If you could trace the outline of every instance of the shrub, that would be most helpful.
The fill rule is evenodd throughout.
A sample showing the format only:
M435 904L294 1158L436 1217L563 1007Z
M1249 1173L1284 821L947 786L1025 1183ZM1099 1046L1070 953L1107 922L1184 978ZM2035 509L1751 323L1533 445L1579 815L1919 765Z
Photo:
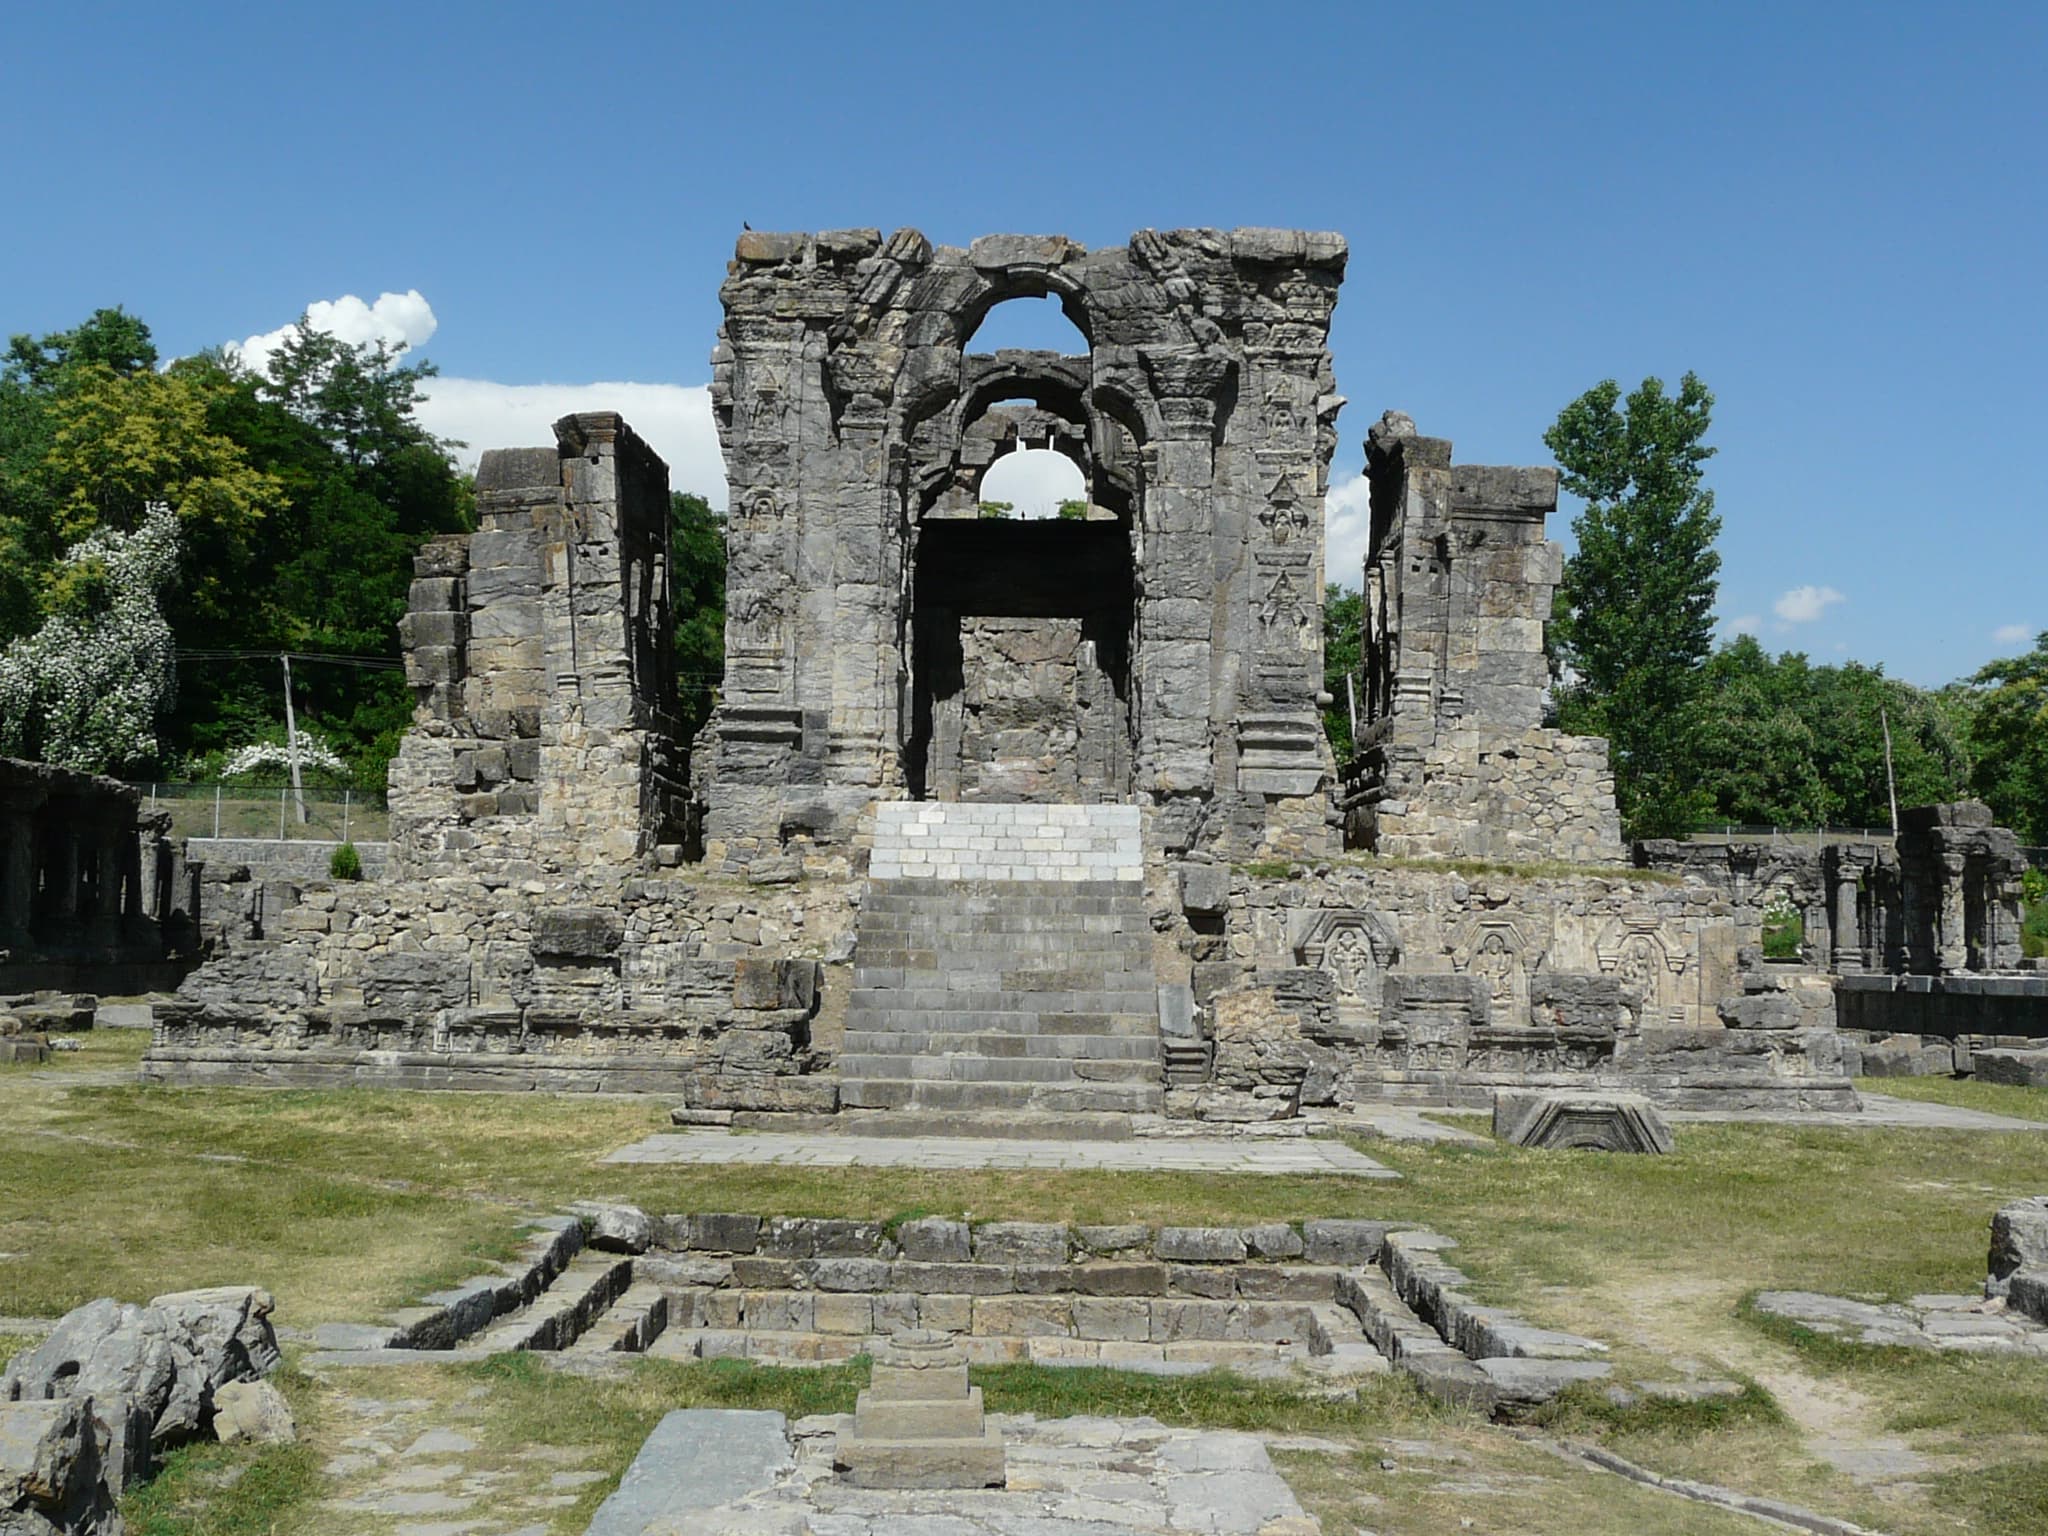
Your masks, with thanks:
M1802 957L1804 937L1803 919L1797 908L1780 896L1764 909L1762 927L1762 949L1766 960L1796 960Z
M363 877L363 869L359 853L353 842L343 842L334 848L330 856L329 875L334 880L360 881Z

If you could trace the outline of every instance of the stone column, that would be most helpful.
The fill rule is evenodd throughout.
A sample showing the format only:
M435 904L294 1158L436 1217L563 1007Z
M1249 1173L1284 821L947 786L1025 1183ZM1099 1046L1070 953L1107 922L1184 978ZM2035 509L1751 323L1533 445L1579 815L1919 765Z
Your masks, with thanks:
M18 799L0 803L0 946L16 953L18 958L25 958L33 949L30 932L33 919L34 877L34 819L31 805Z
M1832 873L1832 913L1831 918L1832 968L1839 973L1854 973L1864 969L1863 944L1859 921L1858 902L1859 887L1857 865L1843 863L1836 866Z
M80 875L80 836L72 806L60 804L45 810L44 820L51 833L51 856L47 870L46 913L52 922L67 928L78 915Z
M1937 940L1936 971L1943 974L1966 971L1969 964L1965 894L1965 857L1958 853L1943 853L1939 859L1940 887L1937 910Z
M95 893L91 929L93 943L111 950L118 948L121 940L122 884L125 862L123 854L124 830L118 821L102 820L93 828L88 839L89 855L95 875Z

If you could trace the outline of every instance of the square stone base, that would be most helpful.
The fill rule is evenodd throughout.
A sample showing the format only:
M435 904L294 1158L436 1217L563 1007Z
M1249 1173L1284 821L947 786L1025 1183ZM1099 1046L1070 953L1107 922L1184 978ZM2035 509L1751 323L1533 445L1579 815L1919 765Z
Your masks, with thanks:
M1005 1451L999 1431L989 1425L980 1439L926 1440L864 1440L849 1432L839 1435L834 1464L854 1486L878 1489L926 1489L1002 1487L1006 1481Z

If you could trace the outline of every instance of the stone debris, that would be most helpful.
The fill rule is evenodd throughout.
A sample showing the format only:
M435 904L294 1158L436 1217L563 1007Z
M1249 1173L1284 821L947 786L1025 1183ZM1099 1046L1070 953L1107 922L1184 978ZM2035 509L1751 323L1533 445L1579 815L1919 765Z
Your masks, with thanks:
M1781 1318L1819 1333L1870 1345L1930 1350L2018 1354L2048 1359L2048 1327L2000 1302L1969 1296L1916 1295L1909 1303L1876 1303L1799 1291L1761 1291L1753 1304L1763 1314Z
M980 1388L969 1385L966 1358L951 1334L913 1328L895 1333L874 1361L869 1387L859 1394L852 1422L837 1438L833 1463L853 1485L866 1488L922 1489L1001 1487L1005 1481L1005 1460L1001 1433L986 1422Z
M0 1376L0 1500L0 1527L11 1531L9 1512L66 1531L93 1532L126 1489L150 1474L157 1453L213 1430L224 1408L239 1413L255 1405L235 1390L272 1372L280 1362L269 1294L254 1287L220 1287L162 1295L144 1307L101 1298L67 1314L38 1344L16 1356ZM266 1408L261 1420L274 1429L279 1417ZM40 1529L29 1522L22 1528L32 1536Z
M1570 1090L1531 1092L1505 1090L1495 1093L1492 1130L1497 1138L1514 1145L1542 1149L1575 1148L1639 1154L1666 1154L1675 1145L1669 1126L1651 1102L1640 1095Z
M2048 1279L2048 1196L2033 1196L2001 1206L1992 1217L1987 1278L1984 1289L1986 1297L2011 1296L2021 1272L2031 1270ZM2039 1320L2048 1323L2048 1311L2034 1313ZM2019 1289L2026 1292L2030 1287L2022 1281Z
M227 1383L215 1392L214 1434L221 1443L288 1443L296 1439L296 1421L289 1404L275 1386L266 1381Z

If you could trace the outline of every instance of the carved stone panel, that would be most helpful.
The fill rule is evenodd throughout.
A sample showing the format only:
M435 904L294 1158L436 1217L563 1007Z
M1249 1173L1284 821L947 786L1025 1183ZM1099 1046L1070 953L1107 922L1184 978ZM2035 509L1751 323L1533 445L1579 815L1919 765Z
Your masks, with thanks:
M1542 965L1548 946L1548 935L1540 933L1532 919L1500 913L1480 913L1467 918L1453 933L1450 953L1455 970L1483 979L1487 987L1494 1022L1522 1026L1530 1021L1530 976Z
M1678 981L1692 968L1693 958L1683 936L1672 933L1668 925L1650 916L1620 916L1609 922L1596 941L1595 952L1602 971L1616 976L1621 985L1624 999L1639 1028L1645 1024L1683 1025L1686 1019Z
M1300 965L1326 971L1333 980L1339 1025L1368 1026L1378 1023L1383 1002L1385 976L1401 956L1398 932L1393 917L1381 912L1344 909L1294 913L1293 950Z

